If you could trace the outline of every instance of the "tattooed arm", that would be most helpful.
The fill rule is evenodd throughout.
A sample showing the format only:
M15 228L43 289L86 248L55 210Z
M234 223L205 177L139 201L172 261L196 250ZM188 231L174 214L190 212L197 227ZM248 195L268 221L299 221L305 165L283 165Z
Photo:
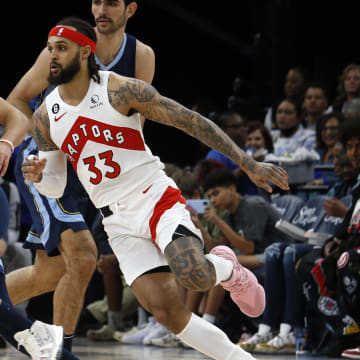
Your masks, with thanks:
M110 103L120 112L127 113L131 109L135 109L147 118L163 124L175 127L198 139L209 147L220 152L238 164L240 168L244 170L256 185L262 187L271 193L272 189L266 182L271 182L283 189L287 191L288 187L287 175L284 170L271 164L257 162L240 148L215 124L210 120L196 112L185 107L171 99L162 96L149 84L135 79L120 77L114 74L112 74L109 80L108 90Z
M38 147L39 151L47 151L58 150L58 148L53 142L50 135L50 123L46 107L44 104L38 108L33 115L32 120L32 134L35 140Z
M26 179L35 183L35 185L39 192L46 196L54 198L58 198L62 196L67 182L67 171L65 154L60 150L58 148L51 139L50 132L50 123L45 105L42 105L34 114L32 120L33 124L32 131L33 136L39 148L39 157L34 156L26 158L22 165L22 171Z

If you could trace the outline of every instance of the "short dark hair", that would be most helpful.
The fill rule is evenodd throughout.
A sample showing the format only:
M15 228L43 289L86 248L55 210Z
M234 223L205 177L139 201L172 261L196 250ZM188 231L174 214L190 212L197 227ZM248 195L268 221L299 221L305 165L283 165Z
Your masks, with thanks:
M67 17L63 19L56 24L57 26L61 25L74 27L78 32L86 36L96 43L97 41L97 37L94 28L91 24L84 20L78 17L73 16ZM88 69L90 77L94 79L96 82L100 82L99 72L99 67L96 62L95 56L92 52L88 59Z
M347 141L354 137L356 137L360 139L360 116L355 116L357 117L350 118L345 120L341 125L341 130L340 132L341 136L341 140L346 147L346 145Z
M278 103L275 110L275 115L279 107L283 102L287 102L293 105L294 108L297 116L300 118L302 114L302 104L292 97L285 97Z
M228 187L232 185L236 185L236 178L235 176L230 170L226 169L219 169L213 171L206 176L204 183L204 191L206 192L211 189L217 187Z
M308 83L305 90L305 95L307 91L307 90L311 88L312 89L321 89L323 92L326 99L329 99L329 92L327 87L324 83L320 82L310 82L312 83Z
M133 2L137 3L137 0L124 0L125 6L126 6Z

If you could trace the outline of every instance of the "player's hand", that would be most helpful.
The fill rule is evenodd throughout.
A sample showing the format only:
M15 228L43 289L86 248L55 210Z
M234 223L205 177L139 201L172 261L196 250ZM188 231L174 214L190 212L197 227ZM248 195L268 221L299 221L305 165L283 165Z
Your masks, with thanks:
M38 157L34 155L31 155L26 158L22 164L22 171L25 179L32 182L40 182L42 178L42 172L46 164L47 159L41 159L40 161Z
M261 162L255 162L255 165L249 166L246 172L250 179L259 187L263 188L270 193L272 192L272 187L266 182L269 182L279 187L283 190L289 190L288 176L285 170L273 164Z
M8 144L4 143L5 142L0 142L0 175L3 176L4 176L7 170L12 153L12 151Z

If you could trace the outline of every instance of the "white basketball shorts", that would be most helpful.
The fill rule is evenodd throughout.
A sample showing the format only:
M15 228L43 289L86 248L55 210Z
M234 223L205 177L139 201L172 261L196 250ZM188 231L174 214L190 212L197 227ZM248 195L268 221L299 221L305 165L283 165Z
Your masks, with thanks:
M155 268L169 265L163 253L167 246L172 240L173 233L180 224L202 239L201 232L196 228L191 220L189 211L186 207L185 201L173 180L164 174L147 184L137 192L132 193L125 201L114 203L108 206L114 214L103 218L103 224L113 251L119 262L121 270L127 283L131 286L135 279L146 272Z

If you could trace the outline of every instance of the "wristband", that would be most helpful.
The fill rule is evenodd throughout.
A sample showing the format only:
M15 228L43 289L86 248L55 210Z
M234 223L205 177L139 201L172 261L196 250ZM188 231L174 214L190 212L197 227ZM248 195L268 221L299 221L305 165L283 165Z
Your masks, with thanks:
M9 140L5 139L0 139L0 142L4 142L8 144L10 146L12 154L14 151L14 147L13 143Z

